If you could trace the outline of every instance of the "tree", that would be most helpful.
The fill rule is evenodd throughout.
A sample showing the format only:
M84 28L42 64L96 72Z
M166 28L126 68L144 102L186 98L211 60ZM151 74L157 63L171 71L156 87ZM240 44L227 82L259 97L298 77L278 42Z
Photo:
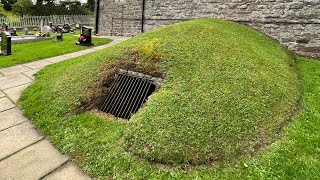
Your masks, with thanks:
M94 11L95 1L96 0L87 0L87 7L92 13Z
M31 0L18 0L13 6L13 12L20 15L21 16L31 14L32 10L33 4Z
M4 9L8 11L11 11L12 9L12 4L13 4L17 1L15 0L1 0L1 3L4 5L3 8Z
M0 4L0 17L5 17L6 15L5 10L3 8L3 4Z

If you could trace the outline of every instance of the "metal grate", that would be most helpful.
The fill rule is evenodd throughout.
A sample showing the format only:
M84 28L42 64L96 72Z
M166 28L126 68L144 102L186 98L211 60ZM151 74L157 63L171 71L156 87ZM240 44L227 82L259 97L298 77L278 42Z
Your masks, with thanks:
M120 69L115 80L108 93L105 99L100 106L100 110L114 115L118 117L126 119L130 119L131 115L137 112L140 107L145 103L148 97L155 91L157 86L161 83L162 79L153 77L140 73L124 70Z

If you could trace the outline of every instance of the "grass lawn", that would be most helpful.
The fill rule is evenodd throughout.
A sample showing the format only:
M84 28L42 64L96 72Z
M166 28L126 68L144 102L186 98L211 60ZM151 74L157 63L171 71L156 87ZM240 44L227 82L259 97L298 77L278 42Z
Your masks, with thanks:
M73 36L69 34L64 34L63 37L64 38L62 42L54 42L51 40L42 41L38 42L34 42L19 44L12 44L12 56L0 56L0 67L6 67L25 63L43 59L52 57L73 52L78 51L97 46L109 43L112 40L105 38L93 38L92 41L94 45L89 47L79 46L75 45L75 41L76 43L78 38L77 36Z
M320 112L318 100L320 95L320 62L304 58L296 58L291 55L279 44L248 27L235 23L217 20L201 19L168 26L137 36L115 46L82 57L52 65L39 72L36 81L21 96L20 103L25 114L62 152L70 154L77 163L91 176L101 179L241 179L319 179L320 163ZM132 47L140 53L140 59L148 61L149 53L157 52L165 56L167 60L158 64L168 72L160 90L149 98L146 106L131 118L130 122L126 123L112 119L104 119L89 113L75 113L81 104L87 89L99 79L99 70L104 63L119 59Z

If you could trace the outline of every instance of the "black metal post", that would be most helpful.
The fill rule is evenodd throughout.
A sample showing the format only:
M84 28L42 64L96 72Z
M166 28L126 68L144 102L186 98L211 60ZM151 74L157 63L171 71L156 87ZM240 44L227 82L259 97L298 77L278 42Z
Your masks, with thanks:
M141 26L141 33L145 32L144 31L144 27L145 13L145 0L142 0L142 11Z
M95 25L95 33L97 34L98 33L99 23L99 8L100 0L96 0L95 8L96 10Z

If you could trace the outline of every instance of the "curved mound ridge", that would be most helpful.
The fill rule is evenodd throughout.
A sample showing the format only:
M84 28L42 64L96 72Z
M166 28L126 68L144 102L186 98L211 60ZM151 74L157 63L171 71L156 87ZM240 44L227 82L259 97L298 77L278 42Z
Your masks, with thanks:
M291 57L282 46L264 35L246 26L224 21L208 19L201 19L176 24L155 30L139 36L135 39L141 40L158 39L161 43L159 50L170 58L163 64L167 70L166 78L159 92L151 96L146 107L133 116L131 129L126 133L126 146L129 151L146 159L167 164L190 164L195 165L212 163L216 161L231 161L245 155L252 154L265 147L278 138L282 128L294 112L300 97L298 78L290 64L293 63Z

